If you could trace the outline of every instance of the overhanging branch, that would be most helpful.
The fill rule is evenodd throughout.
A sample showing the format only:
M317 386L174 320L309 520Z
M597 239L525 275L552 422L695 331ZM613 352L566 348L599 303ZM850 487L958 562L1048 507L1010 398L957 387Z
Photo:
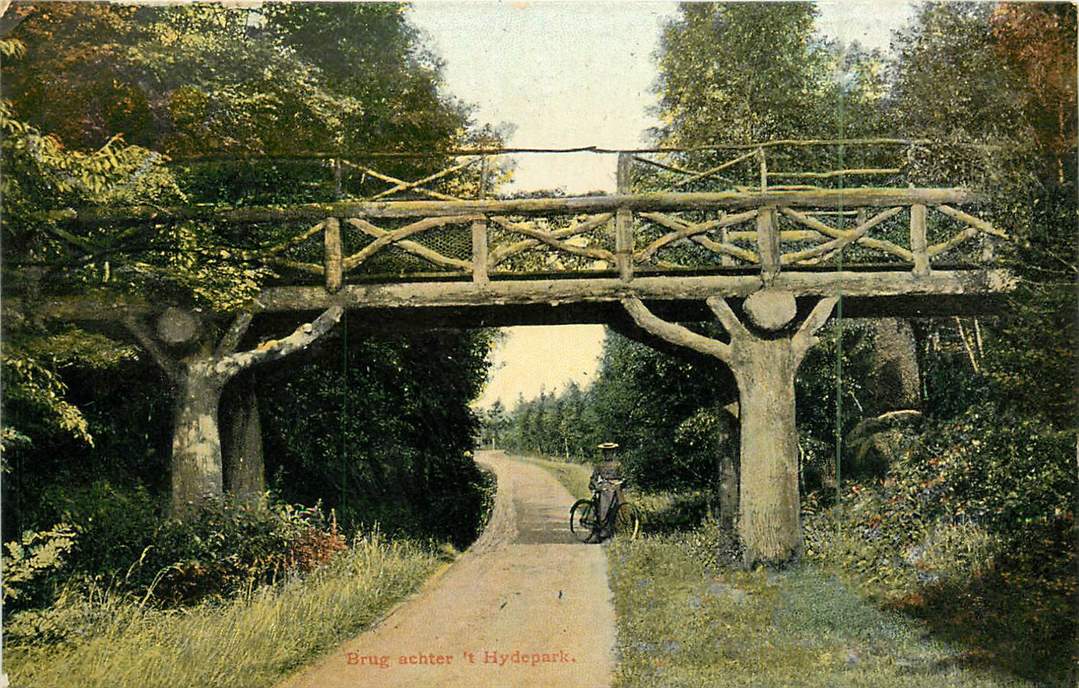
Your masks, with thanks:
M282 339L265 342L255 349L223 356L214 365L214 371L228 378L254 365L280 359L292 353L302 350L332 329L341 318L344 310L341 306L335 305L327 309L314 321L300 326L290 335Z
M637 325L648 332L673 344L687 347L729 363L733 357L730 345L718 341L696 333L682 326L661 319L653 314L638 297L622 299L622 305Z

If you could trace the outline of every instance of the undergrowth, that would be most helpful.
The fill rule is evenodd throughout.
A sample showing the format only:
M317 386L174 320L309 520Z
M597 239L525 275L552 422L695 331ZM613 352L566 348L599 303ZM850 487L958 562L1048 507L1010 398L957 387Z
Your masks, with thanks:
M357 538L347 550L339 553L326 565L303 577L296 575L276 585L256 587L231 600L207 600L197 606L179 609L154 608L137 596L91 586L85 589L65 588L49 611L50 618L37 621L63 626L63 642L5 644L5 665L14 688L172 688L212 686L216 688L265 688L330 647L366 627L434 572L444 557L434 547L407 541L389 541L376 531Z
M615 684L618 688L758 686L836 687L841 686L974 688L1035 685L993 665L977 654L930 635L928 626L897 611L881 609L853 587L809 562L781 572L739 570L717 566L715 554L720 544L720 530L711 523L689 532L646 537L635 541L613 539L607 552L618 627L618 666Z

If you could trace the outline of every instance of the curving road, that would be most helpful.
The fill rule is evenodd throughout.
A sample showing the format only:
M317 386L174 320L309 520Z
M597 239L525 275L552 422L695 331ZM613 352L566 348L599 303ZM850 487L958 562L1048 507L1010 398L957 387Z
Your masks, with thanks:
M609 685L614 661L615 623L608 585L604 547L577 543L568 530L568 510L574 498L545 470L495 451L479 451L476 460L496 472L498 487L492 519L479 540L436 581L402 604L377 626L350 640L282 685L288 688L364 688L436 686L478 688L534 687L590 688Z

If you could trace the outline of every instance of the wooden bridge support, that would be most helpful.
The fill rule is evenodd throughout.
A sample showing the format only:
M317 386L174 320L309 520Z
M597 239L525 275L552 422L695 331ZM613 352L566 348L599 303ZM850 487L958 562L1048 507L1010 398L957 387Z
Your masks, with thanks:
M739 387L740 413L740 467L738 531L744 547L744 564L748 567L757 564L782 565L801 556L803 544L798 477L798 442L795 421L795 374L806 353L817 340L814 334L829 318L837 300L834 296L821 299L803 323L792 331L787 327L797 313L793 293L765 288L747 299L743 307L750 320L764 335L751 332L722 297L709 297L706 302L730 336L727 344L658 318L636 297L623 300L624 308L641 328L676 345L688 347L722 360L731 368Z
M158 322L157 337L150 333L137 317L129 317L126 322L127 327L163 370L175 390L174 429L171 460L171 514L181 518L191 515L204 498L223 495L224 485L223 460L219 415L222 391L227 383L237 375L257 364L276 360L303 349L333 328L343 314L343 307L333 305L312 322L302 325L287 337L266 342L249 351L236 351L253 318L251 313L239 314L214 347L207 325L196 315L181 309L168 309ZM181 357L169 352L167 346L187 353Z
M222 430L222 450L224 462L224 485L226 492L249 504L256 504L265 490L265 467L259 404L253 374L247 373L240 376L227 386L223 396L220 410Z

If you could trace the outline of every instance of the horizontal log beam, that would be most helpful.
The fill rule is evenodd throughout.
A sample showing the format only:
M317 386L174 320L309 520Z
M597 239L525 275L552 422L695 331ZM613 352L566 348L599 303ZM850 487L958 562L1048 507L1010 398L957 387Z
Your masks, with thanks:
M366 285L346 285L336 294L329 294L321 287L278 287L266 289L258 300L258 308L264 312L322 310L336 303L351 308L446 308L546 304L552 306L577 302L613 302L632 295L647 300L701 300L710 296L746 297L762 287L759 274L746 275L668 276L637 276L628 284L617 277L553 280L493 280L482 289L470 282L445 282ZM823 296L840 294L855 297L922 296L999 294L1014 289L1014 277L1006 270L936 271L929 276L918 277L908 272L780 272L772 285L800 296Z
M248 223L280 221L321 220L327 217L418 218L481 214L518 215L541 215L615 212L619 208L641 211L732 210L774 205L804 208L843 208L885 206L966 204L984 201L984 194L962 188L850 188L764 192L742 191L675 193L653 193L576 197L563 197L501 200L495 199L453 201L396 201L376 202L346 201L278 207L253 207L230 209L205 206L164 209L143 206L116 210L89 209L54 211L42 214L42 219L64 221L87 225L108 223L168 222L186 219L213 219L218 222Z
M709 295L743 299L761 288L759 274L672 277L668 276L637 276L628 284L616 277L551 280L494 280L481 286L466 281L344 286L334 295L320 286L267 288L252 307L253 312L266 314L320 311L337 304L357 312L357 318L370 318L373 325L425 327L437 320L439 327L460 328L516 324L605 322L621 311L620 299L634 295L655 306L657 313L683 314L686 320L710 317L701 304ZM773 285L804 297L844 294L846 314L866 316L935 316L994 312L1001 307L1016 281L1010 271L996 270L936 271L921 279L908 272L780 272ZM152 304L142 299L104 294L83 296L53 296L36 301L32 307L35 318L74 321L119 321L128 316L146 317L164 309L167 304ZM19 298L4 298L4 318L17 317L28 307Z

